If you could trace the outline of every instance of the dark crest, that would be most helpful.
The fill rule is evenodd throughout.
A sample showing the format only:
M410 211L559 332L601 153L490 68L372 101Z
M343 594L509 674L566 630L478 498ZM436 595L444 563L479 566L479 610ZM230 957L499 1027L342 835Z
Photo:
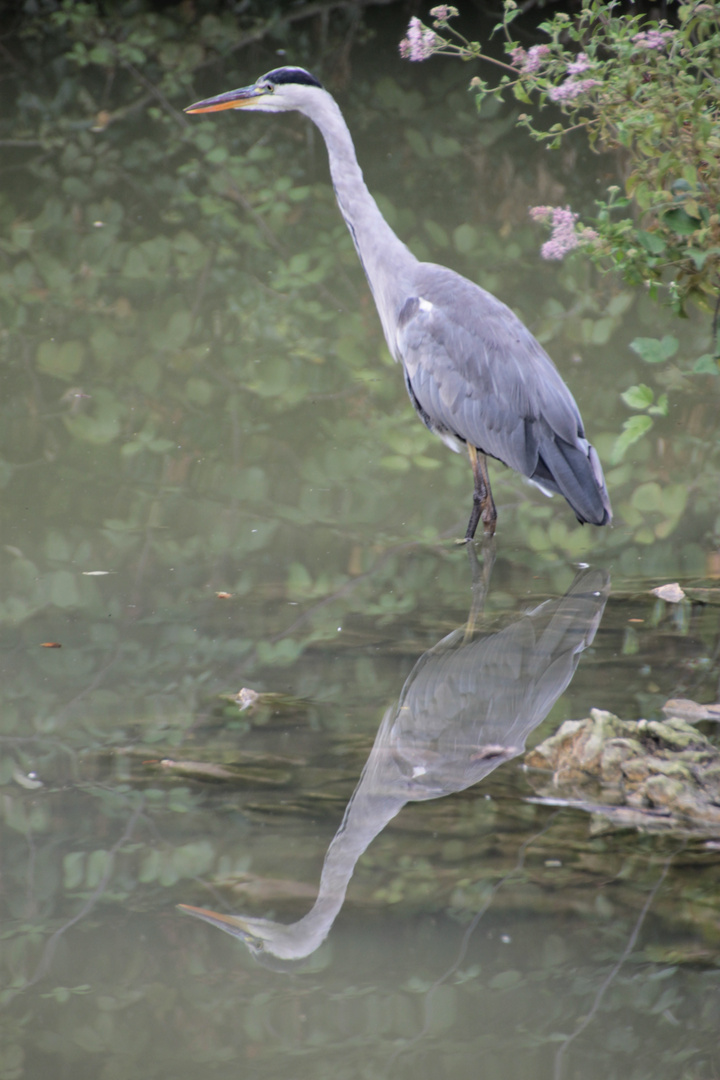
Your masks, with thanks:
M283 84L296 84L312 86L322 88L322 85L314 76L304 69L298 67L286 66L268 72L263 78L276 85Z

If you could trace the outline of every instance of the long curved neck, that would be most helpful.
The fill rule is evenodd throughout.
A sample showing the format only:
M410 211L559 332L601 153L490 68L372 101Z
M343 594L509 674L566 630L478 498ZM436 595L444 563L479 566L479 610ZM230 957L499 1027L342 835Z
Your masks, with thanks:
M417 259L399 239L384 219L364 181L350 133L340 110L333 98L325 92L304 111L319 128L327 146L331 175L338 204L352 237L372 291L390 350L394 352L393 336L398 314L409 293L411 272L417 265Z

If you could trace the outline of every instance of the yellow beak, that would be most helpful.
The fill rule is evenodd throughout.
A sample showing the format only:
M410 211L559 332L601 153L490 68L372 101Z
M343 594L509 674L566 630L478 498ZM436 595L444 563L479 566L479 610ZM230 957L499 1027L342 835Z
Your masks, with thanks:
M178 909L199 918L241 939L251 945L259 942L256 936L248 928L243 919L237 916L222 914L209 909L182 904L177 904Z
M267 92L254 86L249 86L231 91L211 98L200 101L188 107L184 111L191 114L241 108L259 97L263 96Z

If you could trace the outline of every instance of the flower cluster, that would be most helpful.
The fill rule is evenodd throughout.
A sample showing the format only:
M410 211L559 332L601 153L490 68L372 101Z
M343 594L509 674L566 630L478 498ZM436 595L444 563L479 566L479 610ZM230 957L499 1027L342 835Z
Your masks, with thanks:
M400 43L399 50L401 57L413 61L422 61L426 59L432 54L433 50L439 39L433 31L423 25L418 17L411 17L406 36Z
M572 77L559 85L549 88L548 93L549 99L554 102L569 101L573 100L595 86L599 85L599 81L595 79L577 80Z
M670 39L675 35L675 31L669 30L650 29L646 31L642 31L634 35L632 39L633 43L642 48L660 51L664 46L666 41Z
M567 72L571 75L577 75L582 73L590 68L590 60L584 52L580 52L574 60L567 65Z
M549 55L551 51L548 45L537 45L532 47L527 51L520 46L516 46L510 53L512 63L517 66L525 73L532 73L538 71L542 65L543 58Z
M459 16L458 9L450 5L442 4L431 9L429 13L432 17L440 21L446 21L451 18Z
M541 247L541 257L547 260L560 260L569 252L579 245L581 236L576 230L576 224L580 215L572 212L570 208L539 206L530 208L530 216L534 221L545 222L550 222L552 226L552 233L550 239ZM595 236L588 235L592 230L585 229L582 235L582 239L594 239Z

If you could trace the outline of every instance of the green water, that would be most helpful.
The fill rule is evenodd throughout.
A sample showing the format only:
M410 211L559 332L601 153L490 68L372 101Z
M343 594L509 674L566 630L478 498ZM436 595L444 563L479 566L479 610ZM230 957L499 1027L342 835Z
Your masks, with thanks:
M379 23L386 64L359 48L355 91L339 89L369 181L397 229L419 254L450 264L497 292L548 343L604 460L616 517L612 530L579 529L568 508L491 465L499 518L496 560L480 610L481 573L457 544L470 511L470 467L431 438L414 417L328 186L323 147L299 117L215 117L200 129L238 156L256 216L234 199L209 206L228 179L187 145L175 162L189 189L149 187L146 159L170 136L159 122L124 120L87 139L88 166L56 150L30 174L9 174L4 303L0 768L3 849L0 1077L295 1077L708 1078L718 1075L718 842L712 834L675 836L618 829L579 809L541 804L521 751L596 706L629 719L658 716L667 697L718 698L718 608L712 603L665 604L648 591L667 580L711 587L717 570L716 492L704 463L718 439L714 384L667 376L676 393L670 417L615 466L607 463L627 412L618 392L650 375L627 345L636 336L676 335L681 355L703 352L704 319L681 322L618 282L594 277L582 262L541 266L524 205L547 200L545 164L515 136L501 143L502 115L477 124L462 67L405 71L394 58L395 27ZM316 911L279 962L270 939L256 958L243 943L178 912L180 903L292 925ZM581 158L558 202L592 192L608 163ZM102 187L101 164L121 160L127 189ZM242 712L232 698L243 686L268 696ZM581 563L592 567L585 602L572 604ZM555 617L567 637L551 646L543 633ZM55 74L38 71L38 93L49 93Z

